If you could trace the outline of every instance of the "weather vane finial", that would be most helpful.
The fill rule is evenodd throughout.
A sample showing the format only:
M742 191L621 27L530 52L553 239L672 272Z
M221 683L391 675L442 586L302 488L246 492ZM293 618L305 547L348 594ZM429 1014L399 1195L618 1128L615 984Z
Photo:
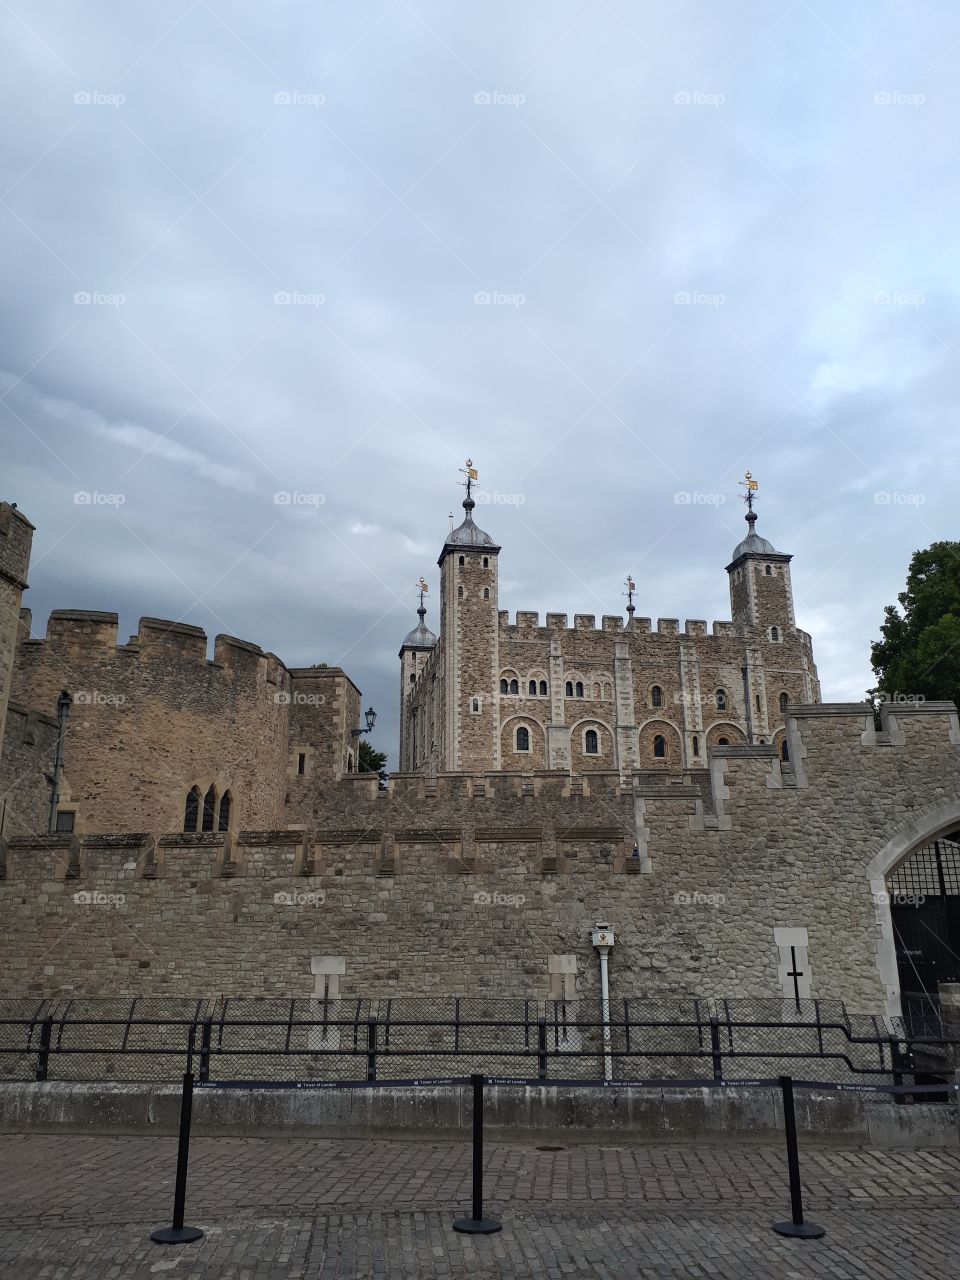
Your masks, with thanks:
M467 478L463 483L467 493L467 499L471 498L472 485L478 478L478 473L474 468L472 460L468 458L465 463L464 467L460 469L462 474L465 474Z
M745 491L742 497L747 504L749 513L753 513L753 504L758 488L758 482L753 478L750 470L746 470L744 479L739 483L744 487Z
M423 576L421 576L417 585L417 589L419 593L419 609L425 612L424 605L424 596L429 592L429 586Z
M635 611L635 607L633 601L633 595L636 588L632 575L628 574L625 584L627 588L626 595L628 599L627 612L631 621Z

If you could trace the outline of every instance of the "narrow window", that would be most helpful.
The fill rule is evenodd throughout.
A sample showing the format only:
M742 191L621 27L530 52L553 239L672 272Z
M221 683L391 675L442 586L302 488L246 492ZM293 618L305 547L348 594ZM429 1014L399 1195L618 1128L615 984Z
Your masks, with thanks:
M298 753L297 770L298 775L302 777L305 773L305 760L306 758L305 753Z
M501 695L508 695L508 683L506 679L501 679L500 684L500 691Z
M780 753L782 762L789 762L789 750L787 741L785 738L781 743Z
M539 681L539 692L540 696L547 696L548 690L547 682L544 680Z
M655 758L665 758L666 754L666 745L665 738L661 735L656 735L653 740L654 754Z
M573 697L573 686L572 682L568 681L565 684L565 696L569 697Z
M347 772L352 774L354 760L352 752L348 752L347 761Z
M599 682L595 682L593 686L593 696L595 700L599 700L601 697L601 686Z
M534 679L529 681L528 691L530 696L536 696L537 692L537 683Z
M761 705L760 694L755 695L755 700L756 710L759 712L761 709Z
M204 797L203 802L202 828L203 832L212 832L214 829L214 818L216 807L216 793L212 783Z
M770 564L766 564L765 567L765 576L772 576L772 568Z
M694 735L692 739L692 752L694 757L698 757L700 753L699 742L698 736Z
M458 587L458 599L461 600L464 598L464 589L462 585Z
M483 557L483 561L482 561L484 569L489 567L489 561L488 557Z
M786 692L782 692L779 696L779 706L781 713L786 713L788 706L788 696Z
M479 713L481 708L480 707L480 701L479 697L474 697L472 700L472 713Z
M598 735L596 730L592 729L588 729L585 734L584 741L584 746L585 754L597 755L599 752Z
M509 691L511 695L519 695L519 684L518 680L514 678L510 682Z
M490 600L490 593L489 588L484 588L483 593L483 600Z
M225 792L220 801L218 820L218 832L227 832L229 828L231 805L231 796L229 791Z
M529 752L529 730L522 726L517 728L516 733L516 752Z
M717 745L729 745L729 740L725 737L720 737L717 741Z
M465 558L462 554L459 557L459 566L463 567L465 564Z
M416 680L416 676L415 673L411 673L409 679L409 683L414 684Z
M651 692L651 705L656 708L662 707L662 689L658 686L653 686Z
M779 641L779 630L777 626L771 627L770 637L772 641Z
M196 832L198 827L198 821L200 802L200 793L198 788L194 786L188 794L185 807L183 827L184 832Z
M727 706L727 699L725 690L719 688L716 692L716 706L718 710L726 710Z
M612 688L609 682L604 682L604 697L608 699L612 696Z
M581 698L584 696L584 687L582 681L577 681L575 687L576 697Z

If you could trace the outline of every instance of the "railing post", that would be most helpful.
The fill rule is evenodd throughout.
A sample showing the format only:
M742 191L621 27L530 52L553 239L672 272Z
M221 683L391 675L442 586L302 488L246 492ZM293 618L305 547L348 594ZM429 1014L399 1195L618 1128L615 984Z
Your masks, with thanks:
M791 1197L792 1221L774 1224L773 1229L779 1235L807 1239L820 1238L825 1235L825 1229L816 1224L804 1222L803 1213L792 1077L780 1076L782 1095Z
M199 1081L206 1084L209 1080L210 1059L212 1032L212 1017L207 1017L202 1024L199 1075Z
M171 1227L159 1229L151 1233L151 1240L157 1243L176 1244L192 1242L202 1238L203 1231L195 1227L184 1226L185 1199L188 1164L194 1078L192 1071L188 1070L183 1076L173 1218Z
M539 1018L537 1027L538 1039L537 1058L538 1056L538 1080L542 1081L547 1079L547 1030L545 1018Z
M48 1077L48 1067L52 1033L53 1017L49 1016L42 1020L40 1028L40 1039L35 1081L46 1081Z
M377 1023L375 1018L368 1018L367 1023L368 1034L367 1043L367 1078L368 1082L376 1081Z
M722 1081L722 1062L719 1021L716 1016L711 1016L710 1021L711 1049L714 1081L718 1083Z
M483 1128L484 1076L475 1074L471 1077L473 1092L473 1128L472 1217L454 1220L454 1231L473 1234L490 1234L502 1230L502 1224L496 1219L484 1218L482 1208L483 1152Z
M892 1034L888 1039L888 1044L891 1057L891 1069L894 1087L904 1085L903 1067L904 1063L900 1050L898 1038ZM898 1093L894 1095L895 1103L902 1105L906 1103L906 1094Z

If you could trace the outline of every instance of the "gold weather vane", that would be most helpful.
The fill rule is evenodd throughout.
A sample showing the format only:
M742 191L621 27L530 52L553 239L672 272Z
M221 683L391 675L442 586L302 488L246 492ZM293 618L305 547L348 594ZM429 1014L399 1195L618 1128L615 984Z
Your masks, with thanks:
M424 597L429 591L429 586L423 576L421 576L416 588L419 593L419 604L420 608L424 607L423 603Z
M469 457L465 462L465 466L460 469L462 474L465 474L467 478L465 482L462 482L467 492L467 497L470 498L472 485L478 478L477 470L474 468L472 460Z
M758 490L758 482L753 478L750 470L746 470L743 481L738 482L743 486L745 491L742 497L748 506L748 510L752 513L755 496Z

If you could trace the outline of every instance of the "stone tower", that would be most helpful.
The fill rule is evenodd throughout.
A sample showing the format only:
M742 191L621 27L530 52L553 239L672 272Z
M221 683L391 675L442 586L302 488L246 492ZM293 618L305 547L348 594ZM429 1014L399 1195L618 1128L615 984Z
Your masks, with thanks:
M437 637L425 625L426 609L423 602L426 586L421 579L420 604L417 611L419 620L417 625L405 636L399 652L401 667L401 691L400 718L401 732L399 772L411 772L418 764L417 735L424 737L427 725L423 722L424 704L414 702L414 691L418 677L426 664L437 643Z
M29 564L34 527L15 506L2 502L0 506L0 745L3 741L8 701L10 697L13 664L16 651L22 595L28 584L26 580Z
M448 771L483 772L500 768L499 733L499 683L498 555L501 548L474 523L472 485L477 475L468 462L463 523L449 533L438 561L441 571L440 641L444 695L442 734L444 764Z

